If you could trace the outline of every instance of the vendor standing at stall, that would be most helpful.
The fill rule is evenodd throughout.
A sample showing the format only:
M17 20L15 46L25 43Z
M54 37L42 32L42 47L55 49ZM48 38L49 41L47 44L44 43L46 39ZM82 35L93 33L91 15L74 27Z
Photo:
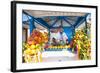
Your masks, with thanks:
M54 29L50 32L51 36L50 34L50 44L52 44L56 46L59 45L67 45L68 43L68 38L66 34L63 30L62 28L59 28L55 30Z
M59 32L60 36L59 38L60 44L64 45L67 44L68 44L68 38L66 34L63 29L64 28L59 28Z

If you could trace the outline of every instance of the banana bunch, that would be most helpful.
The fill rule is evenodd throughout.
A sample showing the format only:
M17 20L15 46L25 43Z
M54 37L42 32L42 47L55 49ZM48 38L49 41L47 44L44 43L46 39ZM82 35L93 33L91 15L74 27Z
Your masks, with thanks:
M39 44L35 45L33 44L29 46L26 45L27 50L26 48L24 51L24 58L25 62L29 63L33 62L41 62L42 59L40 56L41 56L41 46ZM40 60L40 59L41 59L41 60ZM38 60L39 60L39 61L38 61Z

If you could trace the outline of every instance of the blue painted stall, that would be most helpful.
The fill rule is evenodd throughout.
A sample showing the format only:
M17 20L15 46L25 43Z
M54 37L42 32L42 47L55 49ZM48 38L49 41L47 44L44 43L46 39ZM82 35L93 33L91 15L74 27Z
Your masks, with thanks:
M68 19L72 17L70 16L46 16L37 18L28 14L25 12L23 12L23 23L28 22L28 23L30 27L30 34L31 34L33 29L36 28L34 24L35 21L37 23L44 27L47 27L47 29L55 28L62 27L63 28L65 33L66 33L68 37L68 41L70 42L74 34L75 30L75 28L76 28L81 24L84 22L86 22L86 18L89 13L85 13L87 14L84 16L74 16L75 19L73 21L70 19ZM53 22L49 23L51 22L46 22L45 19L48 18ZM59 24L61 25L57 27L54 25L57 25ZM61 23L59 22L58 24L58 21L61 21ZM57 20L54 20L55 19ZM67 26L64 26L65 25Z

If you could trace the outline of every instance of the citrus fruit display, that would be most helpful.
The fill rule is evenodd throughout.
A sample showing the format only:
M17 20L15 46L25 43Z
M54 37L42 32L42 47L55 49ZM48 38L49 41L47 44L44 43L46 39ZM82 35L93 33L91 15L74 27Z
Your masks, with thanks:
M49 42L48 41L48 33L46 32L41 32L38 30L34 29L29 38L28 39L27 43L24 43L23 46L24 48L23 53L25 62L28 63L41 62L42 62L42 54L41 53L44 48L45 43Z

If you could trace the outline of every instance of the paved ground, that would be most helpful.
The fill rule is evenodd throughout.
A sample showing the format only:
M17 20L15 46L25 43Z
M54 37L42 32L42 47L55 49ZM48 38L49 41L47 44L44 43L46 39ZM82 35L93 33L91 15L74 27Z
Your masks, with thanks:
M42 53L43 57L43 62L55 62L60 61L58 62L64 61L68 61L77 60L77 55L72 53L68 51L47 51Z

